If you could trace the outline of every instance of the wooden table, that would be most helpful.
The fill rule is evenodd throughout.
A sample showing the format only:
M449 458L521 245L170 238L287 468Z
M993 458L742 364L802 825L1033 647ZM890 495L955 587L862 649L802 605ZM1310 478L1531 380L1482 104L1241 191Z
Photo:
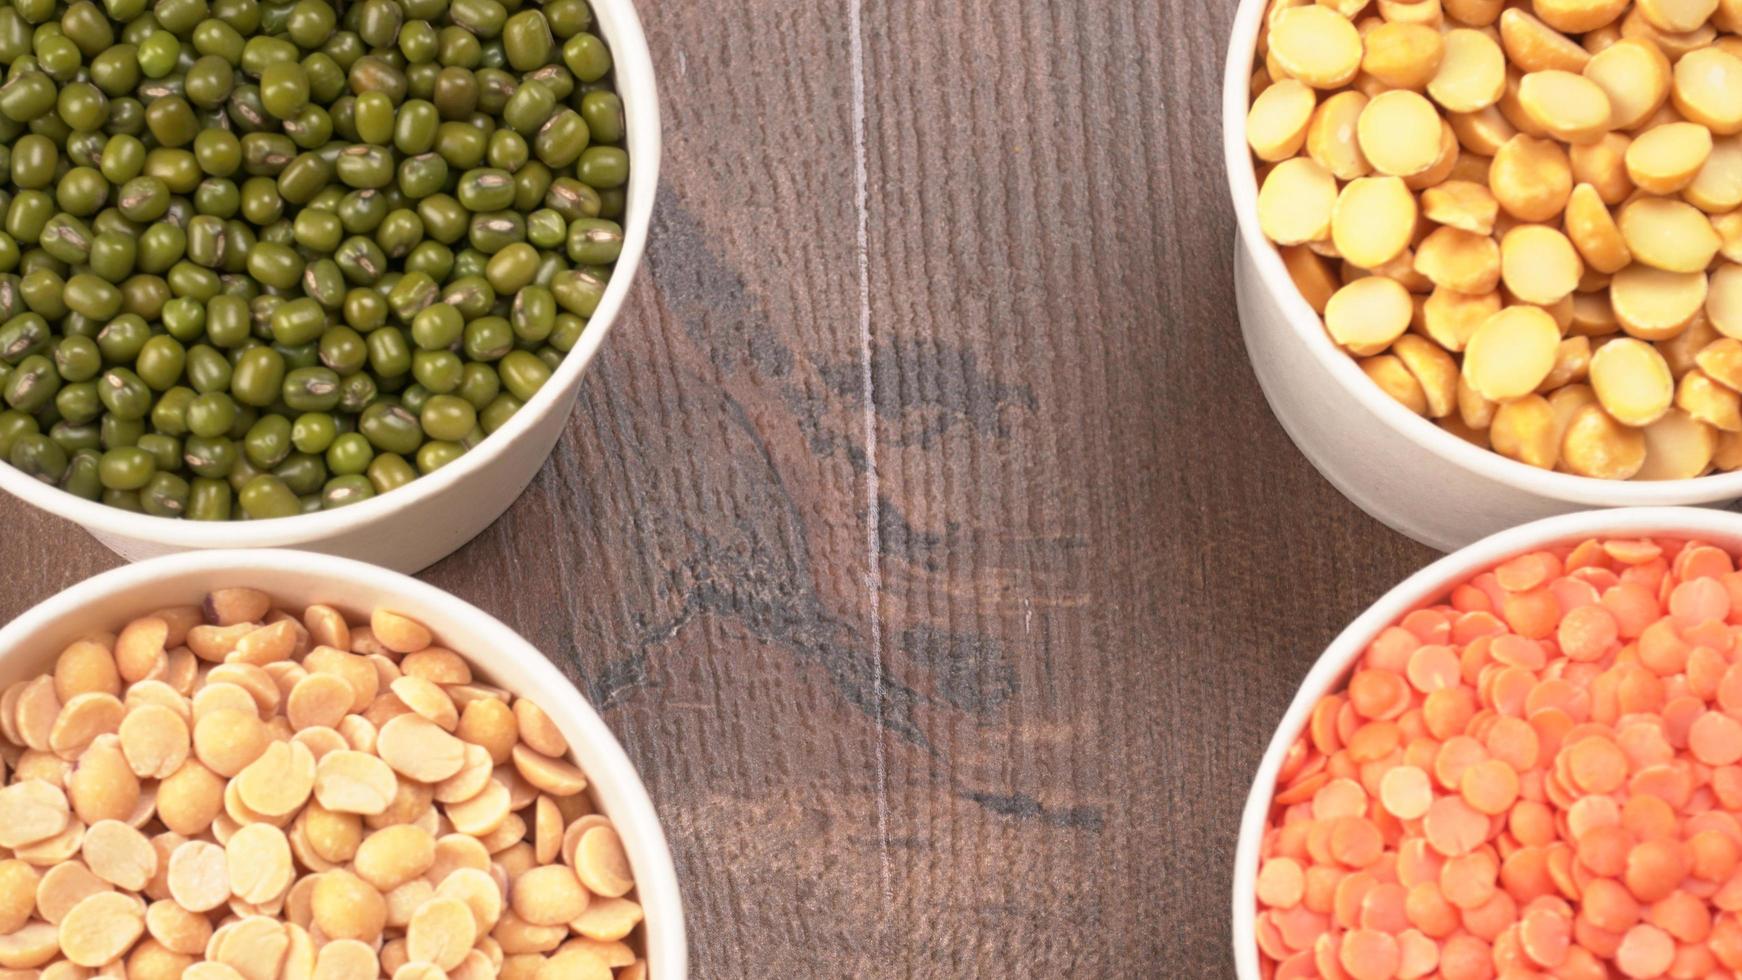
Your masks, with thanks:
M1232 6L1145 0L827 0L821 3L692 1L643 7L663 86L667 152L649 265L587 384L557 456L505 518L426 577L493 612L550 653L603 711L647 779L678 862L697 977L1232 977L1227 905L1238 814L1263 745L1312 659L1352 615L1432 554L1364 516L1314 473L1271 418L1243 354L1229 281L1232 223L1220 155L1219 73ZM0 500L1 619L117 561L70 524Z

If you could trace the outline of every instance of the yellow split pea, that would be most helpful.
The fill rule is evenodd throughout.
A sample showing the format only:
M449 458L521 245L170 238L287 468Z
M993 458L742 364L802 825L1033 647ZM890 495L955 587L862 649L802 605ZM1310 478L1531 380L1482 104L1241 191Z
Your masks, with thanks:
M1260 167L1259 225L1280 246L1288 273L1335 340L1383 392L1457 436L1533 466L1604 479L1683 479L1742 465L1742 177L1742 0L1431 0L1377 0L1270 0L1246 136Z
M467 980L509 975L509 958L532 957L532 980L646 980L635 931L643 917L627 855L609 819L595 812L561 729L537 704L491 686L415 619L385 609L355 627L326 606L290 615L254 589L215 591L202 607L180 607L134 620L114 634L95 629L61 653L52 673L22 680L0 692L0 737L11 765L0 771L0 922L0 975L21 971L50 980L129 975L136 980L337 980L378 977ZM172 669L185 643L204 651L189 669Z

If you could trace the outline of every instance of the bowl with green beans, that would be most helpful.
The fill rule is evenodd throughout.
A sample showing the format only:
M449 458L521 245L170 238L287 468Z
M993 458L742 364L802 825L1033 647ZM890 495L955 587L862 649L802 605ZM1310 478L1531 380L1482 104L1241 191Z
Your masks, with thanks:
M290 547L355 557L410 572L455 551L497 518L528 485L561 436L585 371L620 311L646 246L661 148L655 78L640 22L629 0L14 0L0 15L0 489L75 522L128 559L212 547Z

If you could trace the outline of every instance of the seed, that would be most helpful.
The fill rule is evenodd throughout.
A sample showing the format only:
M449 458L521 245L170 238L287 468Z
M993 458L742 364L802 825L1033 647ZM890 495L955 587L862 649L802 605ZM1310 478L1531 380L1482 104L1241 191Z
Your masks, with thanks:
M15 932L28 921L35 906L39 877L35 869L28 863L14 859L0 860L0 934Z
M37 910L43 919L57 926L73 908L90 895L113 891L110 884L92 873L85 864L78 861L68 861L56 865L43 874L36 895Z
M228 901L232 893L228 873L228 864L225 849L204 841L190 840L176 849L170 857L167 882L172 896L178 905L192 912L205 912L219 907Z
M606 980L613 976L605 960L591 950L575 948L561 951L539 967L535 976L537 980Z
M1558 459L1559 449L1554 411L1547 399L1539 395L1529 395L1498 406L1490 426L1490 439L1494 450L1508 457L1542 469L1552 469Z
M1330 220L1331 238L1338 252L1356 266L1368 269L1379 267L1397 257L1407 248L1415 226L1417 207L1414 197L1401 179L1393 176L1359 178L1348 183L1336 197Z
M122 752L135 775L141 778L166 779L185 763L191 748L190 734L185 720L174 711L160 704L143 704L131 709L120 722L118 733Z
M379 891L365 881L346 871L333 871L317 876L311 900L314 922L323 934L332 939L355 939L368 942L380 936L386 920L386 904Z
M195 754L201 762L215 773L226 778L235 776L264 753L271 738L257 714L250 710L227 707L214 710L199 718L194 727L193 740Z
M1382 351L1408 328L1412 312L1410 298L1403 286L1388 278L1371 276L1356 280L1333 295L1325 311L1326 326L1333 339L1353 353L1371 355Z
M454 732L458 724L458 712L451 698L435 683L421 677L405 675L392 682L389 689L411 710L449 732Z
M457 773L464 763L465 747L462 742L423 717L413 714L404 714L394 718L382 726L377 746L381 758L398 773L423 782L437 782Z
M1427 84L1428 93L1440 105L1449 111L1465 113L1476 112L1497 102L1504 91L1506 78L1504 52L1492 38L1478 31L1467 29L1456 29L1446 33L1443 39L1443 54L1435 75Z
M189 631L187 646L199 658L208 661L221 662L233 652L240 640L257 628L253 623L239 623L227 626L198 626Z
M356 873L379 890L386 891L426 872L434 862L434 840L430 833L414 825L402 824L378 830L364 839L353 862Z
M1361 69L1384 84L1397 89L1422 89L1434 77L1444 52L1443 38L1438 31L1426 25L1392 21L1381 24L1366 33Z
M1400 89L1385 92L1371 99L1362 112L1358 122L1357 135L1362 152L1377 171L1384 174L1406 177L1424 172L1436 163L1440 155L1441 131L1442 122L1432 103L1416 92Z
M371 815L384 813L398 792L398 781L392 769L381 759L363 752L344 750L329 753L321 759L316 769L315 794L322 807L337 812Z
M1429 233L1418 246L1413 267L1437 286L1466 296L1491 293L1499 284L1502 272L1501 251L1493 238L1447 225Z
M1289 76L1320 89L1337 89L1353 79L1360 66L1363 50L1361 38L1349 19L1327 7L1306 6L1283 10L1275 17L1270 30L1271 52Z
M1591 382L1599 401L1607 412L1618 421L1636 427L1648 425L1660 418L1668 409L1674 396L1674 380L1661 354L1650 345L1632 338L1623 338L1608 342L1592 356Z
M214 936L208 952L216 961L227 963L247 980L276 980L289 950L289 936L283 924L264 916L247 917L224 926Z
M417 677L442 686L471 684L473 677L465 659L452 651L437 647L429 647L407 655L400 660L399 667L405 675Z
M464 834L453 833L442 836L437 842L435 862L427 874L439 884L458 871L464 869L486 871L490 869L490 854L477 839Z
M575 853L575 870L580 880L591 893L611 898L622 897L634 886L633 878L628 860L616 831L608 826L598 826L590 829L582 835Z
M1464 374L1476 391L1491 400L1505 401L1532 393L1552 368L1560 337L1559 328L1548 314L1534 307L1508 307L1488 318L1471 338L1465 352Z
M371 617L371 628L376 639L390 650L404 654L414 653L429 646L431 639L430 632L421 624L405 616L385 610L377 609Z
M1644 464L1646 445L1643 433L1618 422L1597 405L1587 405L1576 410L1566 428L1561 445L1561 458L1568 469L1577 474L1609 479L1628 479L1637 473Z
M561 758L569 753L568 743L561 731L545 712L536 703L524 698L516 700L513 705L519 738L533 750L547 756Z
M54 686L57 698L64 703L83 693L101 693L117 695L121 692L120 678L111 650L102 644L87 639L76 641L63 650L56 662L54 673Z
M355 691L341 676L327 673L311 673L296 682L287 700L286 716L293 728L299 731L314 727L331 727L337 725L350 710L355 698Z
M1692 417L1724 431L1742 431L1742 397L1735 391L1716 382L1696 368L1682 377L1676 388L1675 404Z
M1258 197L1259 224L1267 237L1280 244L1297 244L1321 239L1331 230L1333 211L1338 199L1336 180L1328 171L1311 159L1295 157L1278 164L1265 178Z
M137 940L144 930L143 910L135 898L113 892L101 892L89 896L74 906L59 925L58 940L62 951L70 961L81 966L98 967L118 957Z
M216 626L227 627L243 624L257 624L263 621L271 608L271 598L258 589L234 587L216 589L207 595L203 605L203 611L207 621Z
M572 870L559 864L531 869L512 883L510 896L515 914L533 925L553 926L571 922L584 912L588 903L588 893Z
M122 889L135 892L142 891L147 883L156 873L157 855L150 842L142 833L127 824L112 820L104 820L93 824L86 830L82 846L84 857L90 868L97 876Z
M454 969L464 960L475 939L475 921L469 907L457 899L437 897L425 902L412 917L406 934L407 954L415 961L431 962L445 970ZM559 871L568 874L567 869L558 867Z
M1566 70L1551 69L1531 72L1523 76L1518 85L1518 103L1532 122L1558 139L1570 143L1593 143L1609 131L1612 111L1608 97L1602 88L1581 75Z
M288 841L282 831L272 825L259 823L241 827L225 845L227 875L233 894L245 902L263 904L282 894L290 884L294 870Z
M169 829L186 837L206 832L223 808L224 780L195 759L189 759L159 786L157 801L159 814Z
M1623 207L1619 213L1618 224L1627 246L1636 261L1667 272L1688 273L1703 272L1716 254L1721 242L1705 216L1697 209L1683 202L1656 198L1639 198Z
M513 808L508 789L498 780L492 778L478 794L464 801L447 805L445 813L457 832L479 837L489 834L503 824L511 815Z
M1589 267L1605 274L1612 274L1626 267L1633 259L1616 222L1594 187L1588 183L1580 183L1572 192L1568 200L1565 216L1565 232Z
M1502 278L1508 290L1523 302L1545 306L1554 305L1573 292L1583 273L1583 265L1571 242L1558 230L1542 225L1519 225L1508 231L1500 242Z
M165 643L168 633L168 624L158 617L147 617L130 623L121 630L115 646L115 658L121 678L130 683L144 679L163 667L166 661Z
M1317 99L1311 88L1293 79L1284 79L1264 90L1255 101L1248 115L1247 132L1249 145L1260 159L1275 162L1294 156L1304 144L1307 130Z
M600 941L619 941L625 939L644 918L642 907L632 900L624 898L594 898L589 902L585 911L573 921L575 931L588 938Z
M350 709L356 713L366 709L374 700L378 691L378 676L375 668L367 659L330 647L317 647L308 654L302 663L312 674L330 674L341 677L355 693Z
M0 937L0 966L12 969L31 969L44 965L61 953L57 927L43 922L30 922L17 931Z
M65 829L70 818L70 808L66 797L61 790L47 783L36 780L27 780L0 789L0 846L15 848L53 837Z
M1626 151L1624 159L1630 180L1641 189L1654 194L1675 194L1689 185L1713 151L1712 133L1705 127L1694 123L1667 123L1648 130L1633 140Z
M499 921L503 908L503 898L501 890L494 879L486 872L475 868L461 868L453 871L440 881L436 893L443 897L458 900L467 907L472 917L475 931L480 935L487 934Z
M283 660L290 656L297 642L296 623L292 620L282 620L276 623L255 629L238 639L234 648L226 657L227 662L259 665Z
M293 742L272 742L260 757L241 771L236 780L241 800L252 810L269 817L281 817L292 813L304 805L314 787L317 769L315 759L306 746Z
M1646 460L1636 479L1687 479L1706 473L1715 455L1719 431L1680 410L1672 409L1656 422L1643 430L1646 441Z
M1464 180L1449 180L1423 191L1421 197L1422 216L1436 223L1486 237L1492 233L1499 208L1498 203L1486 185Z
M1614 311L1621 324L1632 336L1647 340L1665 340L1680 334L1701 310L1708 296L1708 280L1704 274L1668 272L1636 262L1614 275L1609 291Z
M209 920L204 916L185 909L171 900L159 900L147 907L145 918L147 929L153 938L169 950L186 955L201 955L205 950L212 931Z
M1360 91L1337 92L1320 103L1309 123L1306 144L1308 158L1338 180L1345 181L1368 175L1371 171L1371 165L1360 150L1357 134L1358 119L1369 100Z
M504 700L485 698L466 704L455 732L461 740L486 748L495 764L508 762L513 745L519 738L518 722L515 713Z

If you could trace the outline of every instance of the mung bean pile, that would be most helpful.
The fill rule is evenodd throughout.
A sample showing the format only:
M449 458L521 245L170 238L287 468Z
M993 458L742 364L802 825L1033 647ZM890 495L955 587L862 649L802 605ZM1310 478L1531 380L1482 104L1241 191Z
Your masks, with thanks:
M1678 479L1742 467L1742 248L1742 2L1728 0L1272 0L1261 33L1247 133L1259 166L1259 222L1330 335L1390 397L1468 441L1533 466L1606 479Z
M0 9L0 215L0 460L80 497L163 517L265 519L340 507L392 490L453 461L506 422L546 381L594 314L620 250L627 175L623 105L610 86L611 58L584 0L361 0L155 0L19 0Z
M428 629L403 615L377 609L366 626L318 604L291 616L257 590L226 587L197 607L169 608L76 641L61 652L50 672L11 685L0 700L0 849L0 976L10 980L76 980L95 975L145 980L646 980L646 965L635 947L642 912L625 852L611 821L595 812L563 735L538 705L474 679L466 658L436 645Z

